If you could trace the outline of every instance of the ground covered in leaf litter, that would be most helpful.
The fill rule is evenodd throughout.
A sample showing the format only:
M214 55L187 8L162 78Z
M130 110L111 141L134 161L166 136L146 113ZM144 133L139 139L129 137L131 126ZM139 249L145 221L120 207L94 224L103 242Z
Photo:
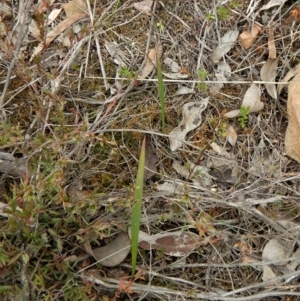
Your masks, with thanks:
M297 110L297 74L299 41L298 36L300 9L294 1L223 1L219 4L208 1L147 1L140 3L132 1L75 1L43 1L35 5L30 1L19 1L19 6L8 1L1 3L1 126L1 149L10 161L9 153L19 159L14 177L2 176L7 188L1 198L1 213L0 288L5 300L152 300L297 300L300 294L298 282L299 244L299 208L298 204L299 168L297 147L289 149L285 143L289 115ZM131 281L130 253L121 249L131 243L126 233L129 225L140 144L145 134L147 138L147 164L139 255L137 276ZM165 93L166 129L162 131L156 67L158 60L162 65ZM289 118L295 133L290 133L288 146L297 144L297 116ZM291 80L291 86L279 85L271 84Z

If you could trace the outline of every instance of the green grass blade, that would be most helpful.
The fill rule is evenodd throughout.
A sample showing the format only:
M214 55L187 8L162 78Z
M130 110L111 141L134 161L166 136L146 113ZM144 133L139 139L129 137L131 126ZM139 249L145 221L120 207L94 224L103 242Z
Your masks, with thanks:
M162 130L163 134L165 131L165 94L164 96L165 92L164 85L160 63L161 62L157 61L157 70L158 84L159 96L161 107L161 114Z
M136 183L134 193L134 202L132 211L131 226L131 240L132 246L131 250L132 254L132 278L135 273L137 257L138 249L138 242L140 223L141 216L142 198L143 194L144 174L145 161L146 145L146 136L143 141L140 154L138 170L136 179Z

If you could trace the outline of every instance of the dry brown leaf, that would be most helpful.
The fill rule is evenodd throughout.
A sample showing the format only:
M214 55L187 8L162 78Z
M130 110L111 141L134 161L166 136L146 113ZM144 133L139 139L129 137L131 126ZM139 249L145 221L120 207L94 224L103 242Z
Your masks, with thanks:
M296 75L300 72L300 64L298 64L295 68L291 69L285 76L279 84L277 90L279 96L285 84L282 84L286 82L287 82Z
M272 98L277 99L277 91L275 83L274 83L276 77L276 69L278 64L278 60L269 58L266 63L262 66L261 73L261 79L265 82L266 89L268 93ZM268 82L273 82L273 83L266 83Z
M286 154L295 160L300 163L300 141L299 137L300 125L300 92L299 94L300 88L300 74L299 72L289 84L288 89L288 98L287 105L288 121L288 125L287 130L285 136L285 144Z
M277 56L276 51L276 47L274 39L274 32L273 27L274 26L270 25L269 30L268 44L269 52L269 59L276 59Z
M144 13L148 15L149 16L153 15L152 14L151 9L152 9L153 1L151 0L144 0L146 1L137 2L133 4L133 7L139 11Z
M117 266L119 264L126 258L130 251L131 242L127 233L121 232L114 240L105 246L93 249L92 249L89 241L87 240L84 244L84 248L87 253L95 258L95 260L104 266L111 267Z
M262 34L264 30L263 29L262 25L258 24L259 23L254 23L251 31L245 31L242 33L240 35L238 40L242 47L246 50L250 48L253 44L257 38L258 35Z
M162 55L163 50L162 45L160 42L158 42L155 47L150 50L148 54L146 59L146 63L143 69L138 77L140 79L144 79L149 75L150 75L152 71L156 68L157 64L157 63L160 59Z
M64 31L71 25L77 21L85 17L86 15L81 13L72 16L59 23L54 29L47 34L45 43L40 43L35 49L31 57L30 61L32 61L34 57L38 54L46 47L60 34Z
M228 124L226 129L227 139L229 143L233 146L235 146L235 145L237 141L238 135L233 126L229 124Z
M72 15L83 14L84 16L87 14L87 10L86 1L84 0L73 0L68 3L62 5L62 7L65 11L67 18L74 16Z
M175 232L170 232L161 234L151 235L151 236L144 232L144 233L138 236L142 239L139 243L140 247L147 250L156 249L161 249L164 253L164 254L172 256L179 257L185 256L189 254L199 245L200 241L199 236L191 232L183 231L177 231Z

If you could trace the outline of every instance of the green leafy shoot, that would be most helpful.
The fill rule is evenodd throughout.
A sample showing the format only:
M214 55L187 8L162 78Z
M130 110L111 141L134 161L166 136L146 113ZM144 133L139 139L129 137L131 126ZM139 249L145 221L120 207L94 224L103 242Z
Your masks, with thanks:
M163 32L165 28L162 22L163 21L158 21L156 24L156 25L161 32Z
M244 129L248 120L248 116L250 112L250 106L244 107L246 106L241 106L240 113L241 111L241 117L238 118L238 120L242 129Z
M207 15L205 16L207 21L215 21L216 19L215 15L213 13L209 12L205 14Z
M136 73L134 71L130 70L125 66L123 67L119 70L119 72L120 76L129 80L131 80L135 78L136 78Z
M205 92L207 90L207 86L205 82L204 82L208 76L209 74L209 72L204 69L199 69L197 73L199 81L201 82L199 83L198 83L197 87L199 91Z
M223 6L221 6L217 8L217 15L220 20L226 20L229 16L229 12L227 8Z
M157 70L158 84L159 96L161 108L161 114L162 130L163 134L165 131L165 97L164 81L163 83L162 72L161 67L159 61L157 61Z
M132 277L134 277L136 266L137 257L138 249L138 241L140 224L141 214L142 200L143 192L144 176L146 145L146 136L143 141L140 154L138 170L137 174L135 187L134 194L134 202L132 211L131 226L131 241L132 245L131 249L132 257Z

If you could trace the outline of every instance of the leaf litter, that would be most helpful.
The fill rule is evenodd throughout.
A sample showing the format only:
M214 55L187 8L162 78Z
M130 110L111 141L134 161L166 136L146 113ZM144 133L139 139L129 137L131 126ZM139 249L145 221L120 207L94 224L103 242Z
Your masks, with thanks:
M5 277L6 267L14 273L9 276L16 283L25 283L27 278L20 279L18 270L35 270L40 278L49 258L55 258L43 291L58 300L61 294L75 293L74 288L88 283L82 270L95 276L87 297L82 289L80 299L117 298L118 294L128 294L125 298L150 300L154 294L161 299L177 299L188 294L191 300L211 300L244 299L281 298L299 294L296 286L299 258L299 243L297 190L299 185L299 158L297 149L299 126L297 110L299 84L297 61L291 53L296 53L297 7L286 1L269 1L264 7L261 1L244 2L235 7L233 1L213 3L197 1L177 5L174 10L161 2L145 1L130 4L126 2L97 3L91 8L86 1L65 1L55 4L41 0L36 8L43 16L44 35L37 28L30 30L36 41L45 41L44 47L31 62L25 57L37 44L26 38L22 44L22 51L15 56L18 60L8 78L12 85L3 100L5 122L1 123L1 146L11 155L12 170L16 169L18 147L30 154L22 164L24 173L10 174L12 181L10 189L13 197L5 196L1 200L3 239L7 242L1 246L10 260L0 269L1 277ZM124 279L128 273L130 241L126 233L132 206L132 185L136 172L137 155L141 137L145 132L150 136L145 167L145 188L141 227L156 235L144 235L140 245L138 267L151 277L151 283L137 275L124 289ZM21 17L15 16L18 21L15 32L11 23L1 34L1 73L3 85L13 49L17 49L16 41L24 24ZM155 71L159 60L163 60L166 112L166 127L169 134L161 133ZM32 249L30 233L37 220L43 245L36 254L26 251ZM235 117L241 114L240 102L251 109L247 124L243 129L235 118L228 122L224 117ZM60 47L59 58L48 70L44 64L50 51ZM94 228L102 239L100 248L82 234ZM81 178L85 187L72 194L67 186ZM200 98L208 101L201 110L196 106L179 116L185 105L201 103ZM55 277L62 271L67 271L70 287ZM18 241L16 231L28 240L22 248L12 243ZM268 84L264 90L259 73L264 82L275 82L278 75L280 85ZM207 75L197 87L199 70ZM32 298L38 298L40 291L32 287ZM289 124L284 146L285 123L288 116ZM121 68L130 75L119 80ZM287 92L281 89L285 81L290 81ZM56 262L64 254L71 254L62 259L57 270ZM75 14L84 12L81 19L72 19ZM229 17L222 21L222 13L227 10ZM269 28L269 34L263 34L262 28ZM162 42L154 42L157 33ZM16 224L23 227L6 230ZM249 88L243 96L245 82ZM137 69L139 77L131 76ZM4 23L12 17L4 16ZM100 53L104 60L96 60ZM107 90L113 85L115 92ZM285 102L288 96L288 113ZM27 111L23 112L25 99ZM169 277L170 267L174 277ZM108 297L107 288L113 292ZM35 257L42 258L36 264Z

